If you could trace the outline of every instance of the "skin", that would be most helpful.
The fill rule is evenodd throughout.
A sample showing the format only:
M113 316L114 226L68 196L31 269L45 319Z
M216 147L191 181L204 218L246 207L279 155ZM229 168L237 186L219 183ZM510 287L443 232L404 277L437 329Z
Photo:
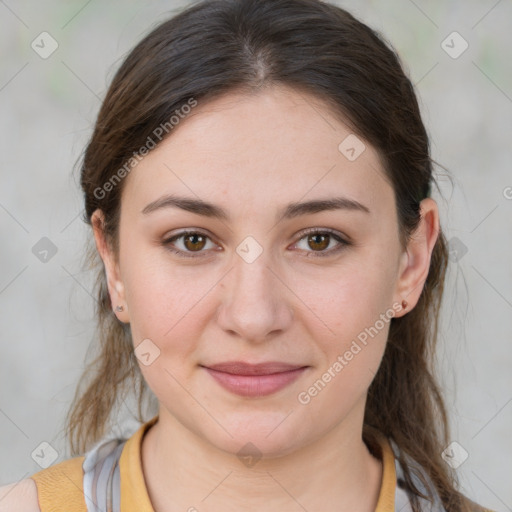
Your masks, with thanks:
M430 197L421 201L421 224L405 248L400 247L394 193L384 174L379 156L369 144L356 161L349 161L337 148L352 131L329 114L329 108L316 98L279 85L252 95L233 93L195 107L190 115L125 177L121 206L119 259L103 238L101 210L92 215L96 245L105 265L112 306L123 305L118 320L130 324L135 346L148 338L161 352L150 365L139 364L145 379L160 402L159 419L143 439L142 462L149 495L156 512L186 510L193 506L202 511L276 510L374 511L382 479L382 463L371 455L361 437L367 391L383 357L390 322L307 404L301 404L297 397L325 373L365 328L374 325L379 316L406 298L409 312L416 304L424 284L439 228L438 207ZM244 398L222 389L201 366L235 359L251 362L278 361L310 366L295 382L274 394L258 398ZM371 213L352 210L323 211L276 222L277 212L290 202L330 198L341 195L367 205ZM228 211L231 221L215 219L176 208L162 208L144 216L144 206L169 193L212 202ZM196 228L208 237L201 243L181 237L171 244L194 257L178 257L166 248L164 241L186 229ZM308 228L331 229L352 243L335 252L340 243L329 237L323 246L303 232ZM253 237L263 249L261 255L250 264L235 251L247 236ZM236 453L249 441L263 456L252 468L242 464Z

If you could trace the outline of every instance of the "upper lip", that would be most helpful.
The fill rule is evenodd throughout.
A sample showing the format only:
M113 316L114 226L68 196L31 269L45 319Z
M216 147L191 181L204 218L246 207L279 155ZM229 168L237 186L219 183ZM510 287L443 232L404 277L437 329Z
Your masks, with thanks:
M224 362L206 366L204 367L226 373L238 375L266 375L284 372L306 367L303 365L298 365L281 362L273 361L255 364L248 363L241 361L234 361L230 362Z

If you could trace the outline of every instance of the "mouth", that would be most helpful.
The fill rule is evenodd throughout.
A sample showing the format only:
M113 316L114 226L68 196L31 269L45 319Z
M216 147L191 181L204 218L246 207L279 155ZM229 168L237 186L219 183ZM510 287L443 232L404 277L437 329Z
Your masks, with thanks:
M238 361L233 362L227 362L206 366L201 365L217 383L227 390L240 396L249 397L260 397L272 394L288 386L303 374L310 367L279 362L272 362L253 364Z

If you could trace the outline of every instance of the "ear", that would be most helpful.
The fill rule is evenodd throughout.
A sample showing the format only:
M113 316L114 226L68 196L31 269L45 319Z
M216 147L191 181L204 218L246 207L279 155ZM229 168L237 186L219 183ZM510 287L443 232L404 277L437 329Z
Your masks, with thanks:
M125 288L120 276L119 266L112 249L106 241L104 229L104 213L98 208L91 216L91 221L96 247L104 264L107 280L107 284L113 310L119 320L125 323L129 323L129 318L128 309L125 296ZM124 311L116 311L116 306L122 306Z
M401 304L404 299L408 302L407 308L396 315L398 317L402 316L416 306L428 275L432 253L434 247L439 234L439 216L437 204L432 198L424 198L420 204L420 211L421 219L416 229L412 234L406 249L402 254L395 294L395 302Z

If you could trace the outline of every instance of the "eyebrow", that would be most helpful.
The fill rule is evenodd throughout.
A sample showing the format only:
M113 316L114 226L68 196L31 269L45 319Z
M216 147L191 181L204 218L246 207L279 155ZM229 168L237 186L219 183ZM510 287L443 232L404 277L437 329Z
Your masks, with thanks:
M367 213L370 213L369 208L355 200L344 197L336 197L332 198L314 200L303 202L294 202L287 205L277 214L276 219L291 219L303 215L312 214L324 211L339 210L359 211ZM216 205L200 199L170 195L164 195L147 205L140 213L146 215L158 210L166 208L177 208L207 217L228 221L230 220L230 216L227 211Z

